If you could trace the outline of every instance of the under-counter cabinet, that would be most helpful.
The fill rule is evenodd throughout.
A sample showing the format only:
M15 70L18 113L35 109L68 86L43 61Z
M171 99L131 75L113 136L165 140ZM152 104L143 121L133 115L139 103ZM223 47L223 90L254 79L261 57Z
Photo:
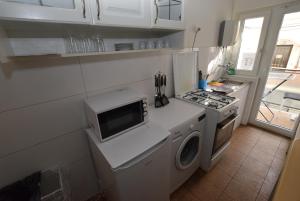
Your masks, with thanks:
M99 25L115 26L126 27L147 28L151 28L151 17L150 0L90 0L93 22L94 24Z
M87 24L91 23L91 18L89 0L0 0L0 19L10 20L31 21L50 22L78 24Z
M239 99L238 108L239 106L237 113L239 116L236 120L234 127L234 129L235 129L240 126L241 122L242 123L244 112L246 105L248 94L250 86L249 83L245 83L241 85L239 89L229 94L229 96L231 96Z
M153 11L152 23L154 28L168 29L172 29L183 30L184 28L184 0L151 0L154 2Z

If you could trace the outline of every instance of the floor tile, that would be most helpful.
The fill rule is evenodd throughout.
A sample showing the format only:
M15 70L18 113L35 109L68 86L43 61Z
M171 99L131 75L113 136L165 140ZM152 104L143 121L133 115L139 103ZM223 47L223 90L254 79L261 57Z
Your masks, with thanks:
M218 201L236 201L234 199L225 193L222 193L218 199Z
M230 195L230 197L236 201L255 201L258 191L257 191L246 186L245 184L239 183L233 179L229 184L225 190L224 192L228 195Z
M269 166L272 162L274 158L275 152L275 150L273 154L271 154L269 153L264 151L264 150L256 148L255 146L250 152L249 155L250 157L254 158L259 161Z
M265 181L262 186L261 191L260 189L259 196L257 197L261 197L267 199L268 199L272 193L273 190L275 186L275 183L271 183L267 181Z
M248 156L244 163L242 165L241 169L244 171L250 171L258 175L258 176L265 177L267 175L268 171L270 168L271 167L261 162L250 156Z
M222 158L216 166L216 168L221 169L223 172L232 177L234 176L241 166L242 165L238 163L234 160Z
M233 179L239 183L244 185L248 188L254 189L258 191L259 191L263 183L265 178L256 174L252 171L248 171L244 169L240 169L233 178Z

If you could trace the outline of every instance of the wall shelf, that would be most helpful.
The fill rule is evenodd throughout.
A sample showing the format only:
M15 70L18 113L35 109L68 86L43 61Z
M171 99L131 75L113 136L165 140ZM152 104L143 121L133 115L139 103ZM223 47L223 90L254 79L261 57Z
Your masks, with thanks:
M167 52L176 50L177 49L166 48L163 48L159 49L152 49L136 50L118 51L103 52L99 52L81 53L68 53L60 54L61 57L75 57L92 56L110 55L126 54L139 53L156 52Z

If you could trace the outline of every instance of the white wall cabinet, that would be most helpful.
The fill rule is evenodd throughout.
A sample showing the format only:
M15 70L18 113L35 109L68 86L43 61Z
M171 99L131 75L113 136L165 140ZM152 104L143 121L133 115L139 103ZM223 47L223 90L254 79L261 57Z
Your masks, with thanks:
M168 29L172 29L183 30L184 28L184 0L152 0L154 4L153 3L152 10L152 21L153 27L157 28Z
M9 20L33 21L63 23L80 24L89 24L109 26L122 27L149 28L184 30L184 0L0 0L0 19Z
M51 22L56 22L80 24L86 24L91 23L91 18L89 0L0 0L0 18L10 20L32 21Z
M117 26L124 27L128 27L151 28L151 17L150 0L90 0L91 7L93 19L93 23L97 25Z

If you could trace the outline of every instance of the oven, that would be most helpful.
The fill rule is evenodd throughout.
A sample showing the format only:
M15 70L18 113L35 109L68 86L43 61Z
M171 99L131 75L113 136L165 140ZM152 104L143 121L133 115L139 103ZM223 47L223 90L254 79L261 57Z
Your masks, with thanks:
M224 120L222 122L218 123L216 130L213 147L212 157L215 154L225 146L230 140L232 136L234 127L235 120L237 119L238 115L234 114L232 114Z

